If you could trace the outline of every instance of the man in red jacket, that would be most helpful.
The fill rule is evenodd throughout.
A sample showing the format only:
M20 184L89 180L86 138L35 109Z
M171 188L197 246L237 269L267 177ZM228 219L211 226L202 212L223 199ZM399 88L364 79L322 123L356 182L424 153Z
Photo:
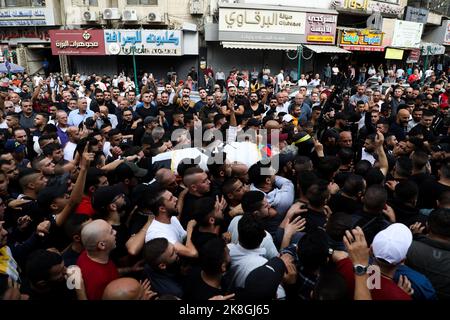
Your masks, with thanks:
M439 101L440 107L441 109L445 109L449 107L450 89L450 83L448 83L446 87L446 92L442 93L439 97Z

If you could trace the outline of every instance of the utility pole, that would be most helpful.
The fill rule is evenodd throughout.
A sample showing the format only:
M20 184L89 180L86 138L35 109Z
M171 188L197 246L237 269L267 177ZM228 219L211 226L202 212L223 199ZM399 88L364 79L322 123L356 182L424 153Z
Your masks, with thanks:
M298 67L297 80L301 79L300 78L301 72L301 66L302 50L302 45L300 45L297 47L298 59Z
M132 50L133 68L134 72L134 77L135 87L136 97L139 93L139 91L137 77L137 71L136 64L135 53L136 47L134 46L131 48Z

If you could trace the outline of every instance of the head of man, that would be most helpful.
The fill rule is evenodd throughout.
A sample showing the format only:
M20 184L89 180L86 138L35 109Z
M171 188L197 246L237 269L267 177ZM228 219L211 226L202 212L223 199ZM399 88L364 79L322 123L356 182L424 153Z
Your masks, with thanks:
M46 125L48 121L48 117L47 114L43 113L38 113L35 117L34 122L34 126L38 128L42 128Z
M122 133L117 129L113 129L108 132L108 137L111 144L111 147L119 146L122 142L123 138Z
M228 89L228 96L231 98L235 98L237 94L237 88L234 86L230 86Z
M20 176L19 183L22 189L25 194L29 194L32 193L36 195L42 190L46 187L48 179L40 172L33 169L27 169L27 173L26 171L21 177Z
M423 109L417 108L415 108L412 113L412 117L415 122L418 123L421 121L423 114Z
M215 205L217 199L210 197L204 197L199 199L195 202L194 209L194 218L197 222L198 226L207 228L212 227L221 226L224 221L224 216L222 210L216 210Z
M232 202L233 203L240 203L244 194L248 191L248 189L241 180L235 177L234 178L230 178L225 181L222 187L222 190L228 201Z
M161 101L162 105L167 105L169 102L169 95L168 91L163 91L161 94Z
M117 100L120 94L120 92L119 88L113 88L112 92L112 96L113 100Z
M194 195L201 196L207 194L210 190L210 181L207 174L201 168L193 167L195 168L190 168L186 170L183 180L190 193Z
M400 87L399 87L395 89L394 92L394 97L397 98L401 98L401 97L403 93L403 89Z
M364 143L364 148L368 153L372 153L374 152L376 148L375 139L375 134L371 134L367 136Z
M189 98L191 93L191 89L187 87L185 87L184 89L183 87L182 93L182 97L187 97Z
M363 96L366 90L365 86L363 85L359 85L357 88L357 93L359 96Z
M258 162L254 164L249 168L249 179L252 184L257 188L265 192L270 192L273 188L275 181L275 171L269 164L265 164Z
M58 143L51 143L42 148L43 154L50 159L56 164L60 162L63 158L64 154L60 144Z
M351 148L352 146L352 135L350 131L343 131L339 133L339 138L338 143L341 148Z
M142 102L146 105L150 104L152 100L151 97L150 93L148 92L146 92L142 94Z
M25 269L27 274L27 278L30 282L31 286L38 292L47 292L59 289L66 289L66 280L65 276L67 271L62 257L59 253L49 250L39 249L29 255L27 259ZM59 291L55 291L56 294Z
M423 113L420 123L426 128L430 128L431 127L433 122L434 116L432 112L428 110L424 110Z
M177 192L178 185L177 181L176 176L170 169L162 168L157 171L155 175L155 179L163 188L168 190L173 193Z
M46 176L51 176L55 174L55 169L56 165L55 164L50 157L41 156L32 161L33 167L33 168L40 171Z
M166 238L155 238L145 243L143 251L144 259L145 261L152 269L165 272L175 272L178 264L179 258L176 252L174 245L169 242Z
M130 105L135 105L136 103L136 95L135 91L132 90L127 92L127 99Z
M409 121L410 115L409 111L406 109L402 109L398 111L397 118L397 124L401 126L405 127L407 126Z
M260 218L267 218L271 216L270 209L271 207L267 199L264 194L260 191L254 190L256 191L246 191L243 195L241 201L242 208L245 213L254 215Z
M14 139L18 142L23 145L26 145L28 140L26 131L23 129L17 129L15 130L14 131Z
M0 160L0 170L5 173L9 181L14 181L18 179L19 173L15 160L13 159L5 160L7 159L4 159Z
M87 99L85 98L80 98L78 101L78 110L81 112L86 112L87 108Z
M32 104L31 100L27 99L25 100L23 100L21 104L22 108L22 112L27 116L31 116L31 115L33 112Z
M365 211L369 213L378 214L384 209L387 201L387 192L383 186L377 185L373 185L368 187L364 196L363 203Z
M125 277L114 280L107 285L103 293L102 300L140 300L144 299L145 295L145 289L141 286L140 282L133 278L129 277Z
M112 250L116 247L116 232L114 228L108 223L102 219L98 219L92 221L88 223L82 228L81 235L81 240L83 245L87 252L91 257L95 257L101 255L107 257Z
M297 93L295 96L295 105L297 106L301 106L303 103L304 99L304 95L300 93Z

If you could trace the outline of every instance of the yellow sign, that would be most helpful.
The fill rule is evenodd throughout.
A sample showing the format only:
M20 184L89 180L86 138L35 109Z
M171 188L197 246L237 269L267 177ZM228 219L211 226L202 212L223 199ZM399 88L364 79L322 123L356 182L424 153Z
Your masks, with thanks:
M341 30L340 43L342 45L356 45L377 46L381 46L383 37L383 33L370 30L366 29L354 29L350 30Z
M387 48L386 51L385 55L385 59L400 60L404 59L403 58L403 56L404 50L399 49Z
M343 8L347 9L360 10L366 11L368 6L368 0L345 0L343 6Z
M333 43L334 41L334 37L332 36L326 36L314 35L310 35L308 36L307 37L307 41L310 42L329 42Z

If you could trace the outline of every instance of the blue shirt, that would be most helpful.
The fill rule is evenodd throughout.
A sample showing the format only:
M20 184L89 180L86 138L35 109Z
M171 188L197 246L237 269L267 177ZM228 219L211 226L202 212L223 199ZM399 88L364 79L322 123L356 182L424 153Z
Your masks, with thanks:
M68 118L68 125L71 126L77 126L82 122L86 120L86 118L95 116L94 115L94 112L90 110L85 110L87 111L83 114L84 115L80 114L79 110L74 110L70 112Z

